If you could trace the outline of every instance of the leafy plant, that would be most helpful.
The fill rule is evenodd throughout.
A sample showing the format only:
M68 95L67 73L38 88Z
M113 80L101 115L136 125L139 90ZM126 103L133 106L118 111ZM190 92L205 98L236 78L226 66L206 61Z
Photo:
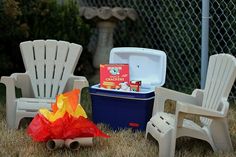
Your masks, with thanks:
M75 0L66 0L61 4L56 0L2 0L0 7L0 47L1 55L7 60L2 60L3 67L0 65L1 75L7 75L13 72L20 71L24 71L23 65L21 57L19 50L19 43L23 41L29 40L42 39L50 39L63 40L80 44L84 47L87 45L90 35L90 28L82 20L79 15L79 6ZM89 64L88 61L90 62L91 54L87 53L85 47L84 49L80 61L79 67L88 67L86 66L80 66L84 64ZM83 68L77 68L77 73L83 72ZM7 66L10 64L12 66Z

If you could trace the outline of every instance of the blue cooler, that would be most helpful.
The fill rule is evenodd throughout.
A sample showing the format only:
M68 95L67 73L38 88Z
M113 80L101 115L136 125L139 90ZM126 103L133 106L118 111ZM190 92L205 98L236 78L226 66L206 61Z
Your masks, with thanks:
M114 130L126 128L132 128L136 130L144 131L146 128L146 124L151 118L154 99L154 91L155 87L161 86L165 83L166 67L166 55L163 51L144 48L125 47L121 48L113 48L110 53L109 64L129 64L130 74L130 80L138 80L142 81L141 86L140 92L130 91L125 91L115 90L109 89L99 88L99 84L91 86L89 89L91 95L92 105L92 111L93 121L96 123L103 123L108 125Z

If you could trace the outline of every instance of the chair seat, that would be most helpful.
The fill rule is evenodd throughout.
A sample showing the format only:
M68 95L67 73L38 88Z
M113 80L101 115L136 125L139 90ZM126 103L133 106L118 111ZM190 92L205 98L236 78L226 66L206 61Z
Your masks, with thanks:
M51 105L53 102L54 104L56 100L54 99L46 99L30 98L18 98L20 99L16 99L17 105L17 110L33 111L37 112L40 108L44 108L51 109Z
M156 127L158 132L162 134L164 134L175 127L175 115L169 113L163 112L159 112L155 114L150 120L152 123L153 127ZM205 130L202 129L199 125L192 121L184 118L182 127L187 129L196 130L200 132L202 132L202 134L206 134Z
M173 129L174 119L175 121L174 115L167 113L162 112L158 112L157 114L150 119L150 123L151 122L153 127L156 127L157 131L162 134L164 134L170 130Z

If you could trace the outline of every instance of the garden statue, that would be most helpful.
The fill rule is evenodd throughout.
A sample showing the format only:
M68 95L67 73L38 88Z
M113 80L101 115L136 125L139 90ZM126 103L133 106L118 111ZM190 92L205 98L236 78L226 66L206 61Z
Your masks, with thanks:
M104 7L99 8L95 7L84 7L80 8L80 15L83 17L87 20L91 20L96 23L96 25L98 29L98 38L97 45L95 53L93 57L93 66L97 69L99 69L100 64L108 63L109 61L109 55L110 51L113 47L113 32L117 22L122 21L126 19L130 19L134 22L137 18L137 14L135 10L131 8L126 8L114 7L116 8Z

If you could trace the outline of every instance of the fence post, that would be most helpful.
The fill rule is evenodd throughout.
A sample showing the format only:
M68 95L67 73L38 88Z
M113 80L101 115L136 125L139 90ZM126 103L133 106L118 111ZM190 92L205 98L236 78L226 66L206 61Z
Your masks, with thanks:
M208 55L209 47L208 49L209 37L209 0L202 0L202 29L201 46L201 88L203 89L205 86L206 77L208 64Z

